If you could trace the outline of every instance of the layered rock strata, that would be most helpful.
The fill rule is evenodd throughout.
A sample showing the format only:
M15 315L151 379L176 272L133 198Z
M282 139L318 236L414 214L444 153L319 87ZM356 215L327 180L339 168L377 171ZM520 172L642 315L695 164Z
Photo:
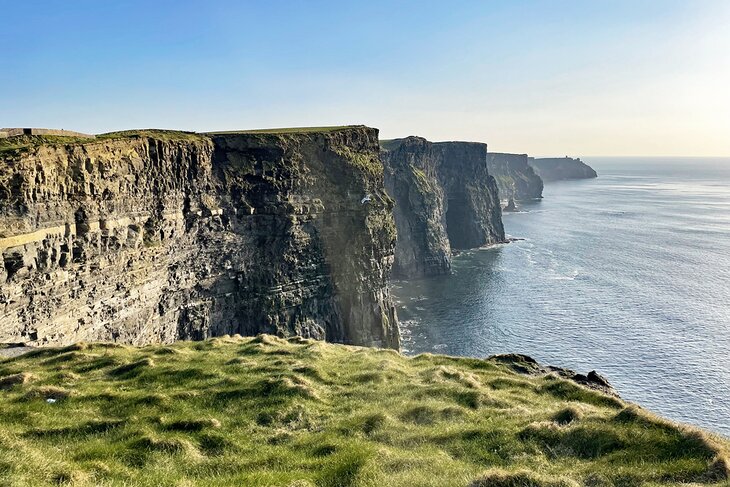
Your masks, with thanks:
M399 338L394 308L387 289L395 242L392 202L384 190L377 130L360 126L312 130L209 134L150 131L110 134L88 142L46 143L42 137L30 137L25 148L0 151L0 250L3 262L0 272L0 342L18 342L32 345L72 343L81 340L106 340L137 344L201 338L225 334L294 334L345 343L398 348Z
M386 188L395 200L395 215L398 237L395 254L394 275L401 277L414 277L450 273L452 249L468 249L505 241L496 181L489 173L487 166L487 144L464 142L433 143L417 136L383 142L382 158L384 162Z
M499 192L500 198L507 200L512 199L518 201L537 199L542 198L543 182L528 163L528 156L524 154L494 153L488 153L488 168L490 173L496 180Z
M531 158L529 162L541 179L546 182L573 179L580 179L597 178L597 172L578 158L570 158L566 156L562 158Z

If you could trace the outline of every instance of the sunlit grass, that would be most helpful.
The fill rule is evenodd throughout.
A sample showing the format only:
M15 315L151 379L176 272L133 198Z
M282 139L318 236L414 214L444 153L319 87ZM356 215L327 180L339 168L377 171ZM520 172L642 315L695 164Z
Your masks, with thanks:
M46 135L24 135L5 138L0 138L0 156L6 156L13 157L40 146L53 147L92 145L117 140L147 138L164 141L207 142L206 136L192 132L169 130L143 129L141 130L130 130L106 133L98 135L93 138L70 136Z
M429 355L407 358L392 351L332 345L314 341L261 336L253 339L236 337L140 348L98 344L41 350L0 363L0 485L157 485L328 486L531 486L583 485L606 486L726 482L728 465L725 441L665 421L616 399L552 376L540 377L515 374L509 363Z

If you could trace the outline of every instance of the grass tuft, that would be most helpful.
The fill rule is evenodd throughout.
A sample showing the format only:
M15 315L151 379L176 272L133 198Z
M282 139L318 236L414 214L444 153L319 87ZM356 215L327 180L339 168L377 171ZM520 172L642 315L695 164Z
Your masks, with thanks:
M108 373L112 376L126 378L130 378L140 374L147 368L152 367L155 365L152 359L148 358L145 358L140 360L122 365L113 369Z
M29 383L36 379L33 374L25 372L14 374L5 376L0 379L0 390L6 390L14 387L20 385L24 385Z
M172 431L193 432L198 432L205 429L216 428L221 428L221 423L217 419L207 418L208 419L182 420L174 421L163 425L164 429Z
M552 422L537 422L529 425L520 432L520 438L527 441L534 441L549 457L573 457L585 459L592 459L600 457L625 447L625 443L618 432L610 429L583 427L561 427Z
M172 347L161 347L155 350L152 352L156 355L164 356L165 355L178 355L184 353L180 350Z
M579 420L583 416L582 412L573 406L569 406L562 409L553 415L553 419L557 424L562 425L567 425L574 422Z
M72 436L72 435L85 437L86 436L105 433L124 424L124 420L93 420L91 421L68 427L44 429L39 428L35 428L27 432L27 436L42 438L46 438L62 436Z
M159 452L169 454L189 454L196 457L198 451L192 442L186 439L176 438L162 438L149 435L145 435L135 441L130 445L133 450L153 452Z
M59 401L69 398L73 393L71 390L53 386L43 386L30 389L25 395L25 398L30 400L35 399L39 399Z
M402 421L410 422L421 425L432 425L440 416L436 409L426 406L416 406L406 410L400 417Z
M531 472L525 471L510 472L502 470L491 470L469 484L469 487L572 487L577 486L577 483L564 480L559 480L551 479L539 476Z
M714 458L707 471L706 480L710 482L715 482L730 480L730 459L726 456L721 456L719 455Z

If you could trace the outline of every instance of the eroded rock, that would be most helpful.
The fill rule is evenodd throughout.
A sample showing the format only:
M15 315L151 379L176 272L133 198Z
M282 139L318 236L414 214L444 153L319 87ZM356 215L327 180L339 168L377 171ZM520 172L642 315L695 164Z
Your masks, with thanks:
M262 332L302 336L354 344L398 348L399 338L394 308L386 285L393 259L395 236L391 199L385 194L376 129L358 126L314 131L256 132L206 135L157 131L112 134L92 140L59 145L36 140L26 149L0 153L0 319L0 342L19 342L32 345L65 344L83 340L143 344L239 333L248 335ZM371 194L371 202L361 205L362 195Z

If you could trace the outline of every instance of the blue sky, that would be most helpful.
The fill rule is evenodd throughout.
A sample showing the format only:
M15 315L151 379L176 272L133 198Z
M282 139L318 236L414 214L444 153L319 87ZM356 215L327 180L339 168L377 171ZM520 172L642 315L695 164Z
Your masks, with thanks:
M256 1L0 1L0 42L3 61L0 70L0 126L46 126L93 132L152 127L198 131L283 126L366 124L380 128L383 139L418 134L434 140L476 140L488 142L492 150L548 155L730 155L730 3L724 0L542 1Z

